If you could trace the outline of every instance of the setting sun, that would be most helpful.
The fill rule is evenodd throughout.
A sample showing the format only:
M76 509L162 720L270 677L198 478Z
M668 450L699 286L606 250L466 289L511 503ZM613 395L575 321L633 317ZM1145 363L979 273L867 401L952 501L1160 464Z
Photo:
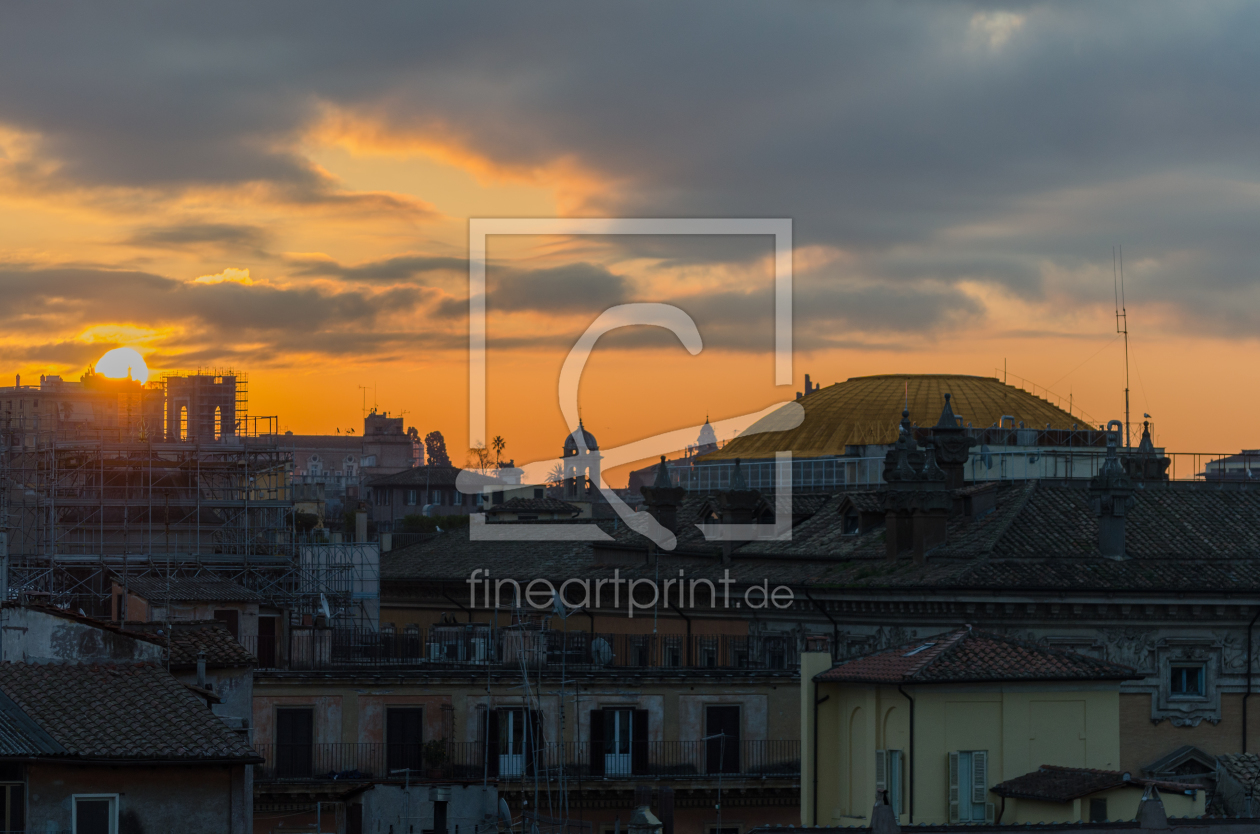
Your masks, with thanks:
M141 383L147 382L149 370L140 353L132 348L124 347L110 350L99 359L94 368L95 372L107 377L120 379L129 377Z

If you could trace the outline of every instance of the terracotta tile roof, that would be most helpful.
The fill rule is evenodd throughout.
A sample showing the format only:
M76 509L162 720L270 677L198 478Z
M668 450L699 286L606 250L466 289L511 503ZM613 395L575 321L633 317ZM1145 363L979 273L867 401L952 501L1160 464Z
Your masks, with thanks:
M1061 803L1066 803L1099 792L1122 787L1144 788L1149 785L1155 786L1158 790L1171 793L1191 792L1202 788L1191 784L1135 778L1128 772L1042 765L1038 770L995 785L991 789L996 795L1012 798L1022 798Z
M177 577L169 578L149 576L128 578L127 585L129 592L149 601L169 600L179 602L254 602L263 600L260 594L228 580L211 577ZM121 585L121 580L114 580Z
M206 704L157 664L32 664L0 662L0 691L73 757L134 760L226 760L249 761L257 758L247 743L208 709Z
M1218 764L1232 777L1245 786L1251 786L1260 785L1260 755L1253 753L1244 753L1240 754L1221 754L1217 756Z
M178 620L169 623L171 633L170 652L171 668L180 670L195 669L199 652L205 652L207 668L243 668L257 666L257 659L241 645L222 622L214 620ZM165 630L168 624L156 623L126 623L128 631L139 631L166 644Z
M991 681L1037 681L1128 680L1140 677L1132 668L1065 651L1044 648L1027 642L967 627L955 631L914 641L897 647L841 662L814 678L818 682L912 683L916 684Z

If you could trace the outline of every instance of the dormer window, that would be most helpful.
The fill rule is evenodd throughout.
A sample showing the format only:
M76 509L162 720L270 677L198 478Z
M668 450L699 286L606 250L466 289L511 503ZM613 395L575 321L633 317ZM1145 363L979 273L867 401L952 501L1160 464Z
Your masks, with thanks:
M858 535L860 528L859 514L853 509L847 509L842 517L842 531L844 535Z

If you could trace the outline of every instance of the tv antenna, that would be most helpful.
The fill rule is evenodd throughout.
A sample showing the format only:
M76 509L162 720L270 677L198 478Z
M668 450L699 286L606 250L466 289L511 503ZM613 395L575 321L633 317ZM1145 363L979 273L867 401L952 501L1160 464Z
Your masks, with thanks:
M1129 352L1127 321L1127 311L1125 306L1122 244L1119 248L1119 269L1117 275L1117 248L1113 246L1113 284L1116 296L1115 301L1116 333L1124 336L1125 354L1125 385L1124 389L1125 399L1125 447L1131 447L1130 427Z

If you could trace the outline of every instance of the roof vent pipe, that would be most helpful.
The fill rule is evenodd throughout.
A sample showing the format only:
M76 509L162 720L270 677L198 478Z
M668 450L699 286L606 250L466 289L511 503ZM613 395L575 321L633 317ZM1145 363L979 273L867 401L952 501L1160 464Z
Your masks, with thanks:
M204 651L199 651L197 657L197 668L196 672L197 676L196 680L198 688L205 689L206 685L206 656Z

